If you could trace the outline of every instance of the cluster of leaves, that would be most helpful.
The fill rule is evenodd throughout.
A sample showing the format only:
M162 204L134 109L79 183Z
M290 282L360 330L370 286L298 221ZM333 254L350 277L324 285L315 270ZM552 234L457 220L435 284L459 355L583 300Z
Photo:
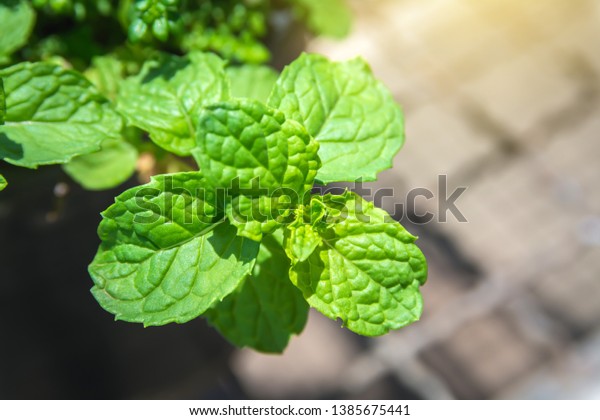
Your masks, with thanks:
M310 193L314 184L360 179L373 180L378 172L391 166L391 159L403 144L402 113L389 93L361 59L335 63L321 56L304 54L284 70L271 87L249 90L251 83L229 84L224 62L214 55L194 53L184 57L169 56L147 63L139 74L124 81L115 105L130 124L146 131L155 143L181 156L192 155L201 170L155 176L151 183L127 190L104 213L98 232L102 243L89 271L95 282L92 292L101 305L118 319L152 325L186 322L203 314L231 343L271 352L283 351L291 335L301 332L310 305L358 334L376 336L418 320L422 307L419 286L425 282L427 269L423 254L414 243L416 239L386 213L352 193L322 196Z
M113 11L114 5L112 0L31 0L34 7L47 13L53 15L70 15L80 21L84 19L91 14L98 13L102 15L107 16Z
M150 183L124 191L104 213L98 232L102 242L89 270L95 285L92 291L98 302L118 319L150 325L186 322L202 315L233 343L269 352L282 352L291 336L302 331L310 305L358 334L376 336L418 320L422 309L419 287L426 281L427 265L412 236L385 212L352 193L322 196L312 193L313 184L375 179L381 170L391 167L392 159L403 144L403 118L389 91L374 78L367 64L359 59L336 63L317 55L304 54L279 74L261 64L231 66L220 57L249 62L263 62L269 55L258 40L264 36L270 12L289 9L316 31L339 37L347 31L349 18L342 0L262 0L193 2L181 0L36 0L33 7L27 0L0 0L0 161L29 168L56 163L87 189L111 188L132 176L140 151L149 150L177 163L171 174L155 176ZM156 52L157 44L177 53L188 51L184 56ZM70 21L63 33L53 35L52 28ZM0 174L0 191L7 185ZM46 17L35 25L36 15ZM215 50L220 56L198 50Z
M23 63L0 70L0 77L3 81L5 101L2 106L3 120L0 130L0 157L11 164L31 168L41 165L65 163L65 169L84 184L88 183L99 188L115 185L127 179L134 170L137 154L136 149L122 138L123 121L110 102L81 74L54 64L42 63Z
M187 163L176 160L144 143L144 134L138 130L125 128L118 113L107 105L105 98L116 100L121 81L129 75L137 74L142 66L156 57L156 48L173 50L178 53L211 50L230 60L243 63L264 62L270 55L262 41L267 32L269 16L281 10L294 13L316 32L337 36L347 32L350 21L344 0L326 0L314 3L307 0L242 0L209 0L196 2L189 0L31 0L0 0L0 84L4 80L9 111L4 123L5 104L4 89L0 89L0 104L2 112L0 135L0 158L12 164L32 168L49 164L61 164L69 175L88 189L107 189L122 183L133 174L139 153L148 150L178 168L186 167ZM241 86L249 79L257 89L274 81L275 73L266 67L231 67L229 75L234 85ZM87 102L74 115L67 98L86 93ZM339 25L324 25L324 15L338 7ZM107 116L97 121L83 110L103 109ZM45 65L25 63L45 60ZM36 100L25 100L31 92Z
M351 23L351 14L344 0L285 0L281 1L271 0L206 0L200 4L199 8L186 11L182 15L182 30L178 34L181 46L186 51L200 50L217 52L222 56L229 59L249 63L263 63L271 57L269 51L262 42L268 31L270 17L282 11L291 11L296 18L304 23L313 33L338 38L348 35Z
M178 11L180 7L181 0L142 0L134 2L132 10L133 18L128 30L129 39L136 42L144 38L150 28L153 36L157 39L164 42L169 38L169 32L176 28L179 16Z
M206 0L199 2L185 2L181 0L136 0L129 29L129 38L134 42L145 38L150 39L148 27L155 39L166 42L170 33L174 45L185 51L213 51L228 59L248 63L262 63L270 59L270 54L263 42L270 26L270 17L283 11L292 13L298 20L303 21L312 32L334 37L342 37L348 34L352 17L344 0Z
M60 56L82 71L93 56L113 52L117 49L132 49L137 53L146 48L165 50L177 53L185 53L193 51L212 51L229 60L241 63L263 63L269 60L271 54L264 44L271 29L277 27L282 15L300 21L313 33L341 38L349 32L351 15L345 0L122 0L30 0L1 0L0 5L0 25L4 39L0 41L0 64L9 62L10 54L22 48L32 32L37 17L38 23L27 47L18 53L21 59L36 60Z
M188 29L182 34L181 41L182 47L188 51L198 50L219 52L224 57L244 62L261 63L269 59L270 53L261 41L266 36L270 9L269 0L252 0L248 1L224 0L208 0L201 3L197 10L190 11L183 15L183 23Z

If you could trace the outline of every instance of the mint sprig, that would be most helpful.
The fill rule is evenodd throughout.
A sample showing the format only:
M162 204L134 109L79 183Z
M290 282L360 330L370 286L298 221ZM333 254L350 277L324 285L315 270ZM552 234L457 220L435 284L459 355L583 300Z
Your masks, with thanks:
M372 75L361 59L337 64L317 55L304 55L288 67L277 80L267 104L255 99L229 99L227 74L217 56L195 53L192 57L177 58L165 57L161 64L152 64L124 83L117 98L120 110L128 107L128 120L149 132L155 143L194 156L200 171L157 176L151 183L125 191L104 214L98 231L103 243L89 269L96 286L91 290L101 305L119 319L151 325L185 322L202 315L234 344L268 352L282 352L292 335L302 332L309 305L360 335L378 336L416 321L422 313L422 300L419 289L427 277L427 264L412 235L386 213L353 193L321 196L310 192L315 181L328 182L356 179L374 179L389 163L403 142L401 112L388 91Z

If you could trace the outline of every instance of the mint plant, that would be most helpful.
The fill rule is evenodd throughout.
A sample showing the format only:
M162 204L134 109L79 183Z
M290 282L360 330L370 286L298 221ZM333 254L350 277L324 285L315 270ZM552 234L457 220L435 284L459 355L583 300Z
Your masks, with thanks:
M423 307L419 287L426 281L426 259L414 243L416 239L382 210L353 193L322 196L310 193L314 184L375 178L376 173L391 166L391 159L403 144L402 113L385 87L375 79L362 59L336 64L321 56L305 54L286 68L276 82L266 103L256 99L231 97L225 64L213 55L197 54L181 58L165 56L159 61L147 64L139 75L125 80L117 105L130 123L148 131L152 140L177 154L193 156L201 170L156 176L150 183L128 190L116 198L116 202L104 212L99 232L102 243L89 271L95 283L92 292L100 304L118 319L150 326L186 322L202 315L234 344L269 352L282 352L291 336L302 331L310 305L332 319L340 319L347 328L361 335L378 336L417 320Z
M190 2L182 0L1 0L0 13L0 161L30 169L58 163L82 187L93 190L113 188L130 178L143 154L155 161L150 182L124 191L106 211L97 231L102 242L89 268L94 285L91 292L102 307L120 320L152 326L186 322L202 316L236 346L247 346L265 352L283 352L291 336L302 332L310 306L358 334L375 337L417 321L423 308L419 288L426 280L427 264L413 237L384 211L349 191L338 195L313 193L313 186L354 180L372 181L388 167L403 144L403 115L389 91L375 78L362 58L338 63L318 55L304 54L279 73L261 63L270 57L264 41L272 14L284 12L303 21L315 32L340 37L347 32L351 18L343 0L263 0ZM8 185L0 173L0 192Z

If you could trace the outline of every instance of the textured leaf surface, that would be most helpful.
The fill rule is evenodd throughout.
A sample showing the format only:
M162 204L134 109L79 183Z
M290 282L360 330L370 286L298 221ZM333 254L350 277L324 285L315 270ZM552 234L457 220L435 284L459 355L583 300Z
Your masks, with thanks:
M2 78L0 78L0 125L3 125L4 123L6 112L6 106L5 95L4 86Z
M355 181L360 178L365 181L376 180L378 172L391 167L393 158L404 142L402 113L390 93L372 74L367 64L360 58L345 62L334 63L321 56L310 54L304 54L283 71L269 100L269 105L279 109L289 118L301 122L320 145L319 155L323 164L316 178L325 183L340 181Z
M112 188L122 183L131 177L135 170L138 154L135 147L121 139L110 139L104 142L100 151L76 157L64 165L63 168L71 177L85 188L89 190L100 190Z
M284 245L287 254L290 259L295 262L302 262L309 258L310 256L318 246L322 244L321 236L318 233L310 224L302 224L298 226L290 226L286 228Z
M254 193L267 194L281 188L287 188L296 192L300 195L311 189L319 164L317 156L318 146L301 125L294 121L286 120L283 114L257 101L244 99L219 103L207 107L200 115L198 134L198 148L194 151L194 155L209 183L217 188L230 188L234 179L240 180L234 190L247 194Z
M101 93L111 100L115 100L119 91L119 85L123 78L124 70L123 63L116 58L111 56L100 56L92 58L92 66L85 71L85 76L98 88Z
M328 211L327 226L319 231L323 242L306 261L297 263L290 272L291 279L302 291L309 304L332 319L340 318L349 329L361 335L374 336L385 334L390 330L400 328L419 319L422 309L422 299L418 288L426 281L427 269L425 258L414 242L416 238L408 233L400 224L392 220L387 213L352 193L341 196L325 196L324 201Z
M149 325L161 325L172 322L183 323L195 318L236 289L241 280L250 273L260 244L236 236L235 228L216 218L217 211L213 191L205 189L202 175L192 172L154 177L152 183L131 189L116 198L116 202L104 212L98 232L102 242L97 254L89 269L95 284L92 290L93 295L106 310L116 315L117 319Z
M0 157L13 164L34 168L39 165L68 162L74 156L98 151L103 139L118 137L122 126L121 118L112 108L109 102L81 74L47 63L22 63L0 71L0 76L4 81L4 88L6 95L6 109L5 124L0 127Z
M232 97L256 99L262 102L266 102L278 77L278 73L268 66L247 64L236 67L228 67L226 71L228 78L229 76L231 93Z
M239 228L240 233L257 240L262 236L258 225L271 218L271 212L280 209L284 216L286 209L306 199L305 194L312 188L314 179L320 164L317 155L318 145L300 124L294 121L286 120L283 114L257 101L241 99L210 105L201 113L198 128L198 147L193 153L207 181L216 188L227 191L229 197L245 196L249 199L239 199L233 203L236 207L233 212L239 214L239 218L231 217L231 221ZM254 210L258 208L265 210L266 219L255 215ZM252 227L245 226L245 221L254 222ZM273 200L279 202L278 206L273 206Z
M227 79L224 70L224 62L214 54L191 53L185 57L163 56L162 62L152 61L147 62L139 75L127 79L122 83L117 104L118 110L125 115L131 124L149 132L151 139L160 146L179 155L189 155L196 142L196 132L195 125L198 113L203 106L227 99L229 95Z
M270 234L263 239L252 276L248 276L237 290L207 312L207 319L230 341L238 347L248 346L260 351L278 353L284 350L291 336L302 332L307 320L308 306L301 293L290 281L288 275L290 263L279 243Z
M4 190L8 184L5 178L0 174L0 191Z
M35 22L35 13L28 1L12 0L1 0L0 5L0 57L4 56L8 56L13 52L25 45L33 27Z
M273 233L286 220L286 216L290 214L291 210L288 200L284 197L253 196L239 195L229 199L226 209L226 214L231 223L238 229L238 235L243 236L256 241L261 241L263 234Z
M295 220L284 228L284 239L283 244L287 255L293 263L305 261L314 251L318 246L322 245L322 240L317 226L323 225L322 221L326 214L326 209L321 197L317 195L312 195L309 205L300 205L295 212Z
M347 36L350 30L352 21L352 14L345 0L291 0L296 6L296 14L307 22L308 27L317 35L324 35L339 38Z

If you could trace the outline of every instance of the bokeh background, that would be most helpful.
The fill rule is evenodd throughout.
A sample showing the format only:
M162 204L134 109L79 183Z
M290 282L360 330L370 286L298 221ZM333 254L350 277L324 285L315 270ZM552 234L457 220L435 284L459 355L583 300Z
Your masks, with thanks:
M593 0L354 0L355 22L352 35L342 42L307 38L305 48L340 60L362 54L405 109L407 142L395 160L394 168L383 173L374 187L394 187L395 195L382 203L390 211L413 188L424 187L439 195L438 175L448 175L449 193L456 187L469 188L455 203L468 222L458 222L451 214L441 223L437 200L419 200L416 213L433 212L435 220L424 225L402 219L428 257L431 275L423 291L426 306L421 322L378 339L360 338L314 312L306 328L281 357L234 349L201 320L154 329L114 321L92 300L86 266L96 251L98 213L112 202L115 191L89 194L71 183L58 168L45 168L35 173L23 170L0 200L0 398L416 398L600 399L600 67L600 2Z

